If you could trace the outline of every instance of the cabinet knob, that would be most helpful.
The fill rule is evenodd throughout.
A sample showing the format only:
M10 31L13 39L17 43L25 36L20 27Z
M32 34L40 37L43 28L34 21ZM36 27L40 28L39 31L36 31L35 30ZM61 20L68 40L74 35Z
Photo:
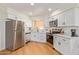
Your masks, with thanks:
M61 45L60 41L59 43L58 41L58 45Z
M57 38L56 36L55 38Z
M66 41L64 38L63 41Z
M33 36L36 37L36 35Z

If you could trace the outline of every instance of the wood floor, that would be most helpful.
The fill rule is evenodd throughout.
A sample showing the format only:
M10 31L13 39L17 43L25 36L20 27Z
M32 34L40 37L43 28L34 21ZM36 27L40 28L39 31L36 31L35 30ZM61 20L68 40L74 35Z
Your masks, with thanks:
M16 50L17 51L9 51L9 53L5 53L5 54L14 55L59 55L59 53L54 50L51 46L45 43L40 43L34 42L30 42L26 44L25 45L25 46Z

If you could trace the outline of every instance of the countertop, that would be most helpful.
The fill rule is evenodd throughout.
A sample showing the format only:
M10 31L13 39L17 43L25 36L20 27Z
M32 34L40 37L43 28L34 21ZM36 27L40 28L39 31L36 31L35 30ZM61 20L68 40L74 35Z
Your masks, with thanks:
M31 32L27 32L24 34L31 34Z
M63 37L70 38L79 38L79 36L77 37L74 36L74 37L68 35L60 34L52 34L54 37L54 35Z

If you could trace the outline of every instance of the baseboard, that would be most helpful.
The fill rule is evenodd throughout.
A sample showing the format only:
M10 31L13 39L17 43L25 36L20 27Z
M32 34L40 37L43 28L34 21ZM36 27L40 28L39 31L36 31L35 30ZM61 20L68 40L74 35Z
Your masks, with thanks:
M46 40L45 42L35 41L31 41L29 42L41 43L46 43Z
M59 52L59 51L55 49L51 43L47 42L46 44L48 45L58 53L60 54L58 55L63 55L63 54Z
M63 55L63 54L54 48L53 49L61 55Z
M11 51L7 50L1 50L0 53L0 55L7 55L11 54Z
M5 49L1 50L0 51L1 52L5 50Z
M27 42L24 43L27 44L31 41L27 41Z
M2 51L6 50L5 47L4 49L0 49L0 51Z

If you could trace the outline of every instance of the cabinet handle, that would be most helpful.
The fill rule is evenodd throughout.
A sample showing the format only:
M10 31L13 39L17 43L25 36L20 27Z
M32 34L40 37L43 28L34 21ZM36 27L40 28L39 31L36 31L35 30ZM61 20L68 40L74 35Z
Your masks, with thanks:
M58 41L58 45L61 45L60 41L59 43Z
M66 41L64 38L63 41Z
M36 35L33 36L36 37Z
M57 38L56 36L55 38Z

